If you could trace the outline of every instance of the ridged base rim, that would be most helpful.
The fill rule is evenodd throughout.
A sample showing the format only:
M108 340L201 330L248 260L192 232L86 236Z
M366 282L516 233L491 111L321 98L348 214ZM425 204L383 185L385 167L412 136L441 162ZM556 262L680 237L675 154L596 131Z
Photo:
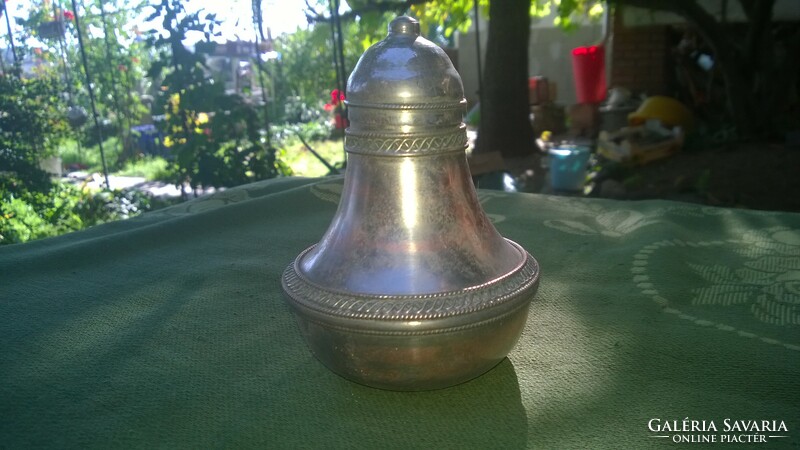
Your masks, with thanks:
M513 241L507 240L522 256L520 264L508 273L489 282L461 290L419 295L372 295L343 292L323 287L309 280L299 269L300 260L315 247L310 247L300 254L284 271L282 279L283 289L292 305L317 319L346 326L353 323L382 322L440 322L445 321L455 325L460 322L459 317L470 316L469 322L481 321L517 308L524 303L529 302L538 284L540 269L537 261L520 246ZM383 323L377 327L391 329L390 325Z

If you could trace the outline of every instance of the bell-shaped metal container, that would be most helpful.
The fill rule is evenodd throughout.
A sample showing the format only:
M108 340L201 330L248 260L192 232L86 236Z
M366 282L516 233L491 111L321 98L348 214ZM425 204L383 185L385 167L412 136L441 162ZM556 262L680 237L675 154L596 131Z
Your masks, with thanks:
M438 46L419 36L419 24L409 17L398 17L390 24L388 37L365 51L349 79L347 89L350 124L345 139L348 161L341 200L333 221L319 243L302 252L283 274L283 286L310 349L327 367L346 378L373 387L396 390L422 390L444 388L472 379L497 365L515 345L524 326L531 301L539 283L539 265L520 245L502 237L482 210L471 179L465 155L466 133L462 119L466 103L460 78L446 54Z

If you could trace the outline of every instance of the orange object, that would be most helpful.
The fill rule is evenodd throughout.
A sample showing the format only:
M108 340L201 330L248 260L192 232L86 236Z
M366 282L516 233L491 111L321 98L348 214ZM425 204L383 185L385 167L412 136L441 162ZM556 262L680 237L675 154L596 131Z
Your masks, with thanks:
M548 79L542 76L538 76L529 78L529 105L535 105L549 102L549 91L550 91Z
M680 126L687 131L691 131L694 124L694 120L692 112L682 103L674 98L663 96L653 96L647 98L640 106L638 110L628 115L629 124L633 126L640 125L650 119L657 119L664 125L668 127Z

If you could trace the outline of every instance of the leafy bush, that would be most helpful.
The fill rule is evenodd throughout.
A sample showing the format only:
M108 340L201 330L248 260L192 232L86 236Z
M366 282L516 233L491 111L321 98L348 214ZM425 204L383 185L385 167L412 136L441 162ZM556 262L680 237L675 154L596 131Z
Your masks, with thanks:
M154 207L153 201L147 194L137 191L111 191L91 192L78 186L59 182L52 185L51 189L43 192L21 190L16 193L5 190L0 193L0 245L20 243L36 239L58 235L99 224L132 217Z
M58 145L66 135L68 127L62 113L57 80L45 73L33 79L18 78L13 72L0 75L0 169L0 190L47 190L50 185L49 177L38 166L40 158L53 155Z
M266 145L260 113L251 100L235 94L226 94L223 83L216 83L209 73L206 58L213 53L216 44L210 38L219 34L214 30L220 25L212 13L202 18L198 12L187 12L181 0L161 0L151 4L153 11L148 20L161 19L165 28L164 33L151 33L147 40L148 45L157 56L148 72L148 77L162 86L155 98L156 110L163 109L165 120L158 124L164 136L164 144L175 158L169 161L174 183L181 187L233 186L285 174L285 166L277 161L275 149ZM187 37L187 33L202 33L206 39L196 43L192 52L181 44Z
M78 166L83 170L90 172L102 172L102 164L101 157L98 145L88 146L79 143L73 139L66 139L59 149L59 153L62 159L62 164L66 167L73 167ZM119 144L119 138L116 136L111 136L106 139L103 144L106 160L113 172L114 162L119 160L122 154L123 146Z
M323 120L322 112L319 107L314 107L310 105L297 96L287 97L284 106L284 121L288 123L303 123Z
M288 146L298 140L297 137L299 135L308 142L325 140L330 138L333 131L333 127L331 123L322 121L313 121L313 122L278 125L272 126L273 138L284 146Z
M99 132L93 121L91 121L85 126L86 130L82 135L82 145L86 147L99 146L99 138L102 136L104 143L107 138L119 136L120 130L118 124L108 119L100 119L100 123Z

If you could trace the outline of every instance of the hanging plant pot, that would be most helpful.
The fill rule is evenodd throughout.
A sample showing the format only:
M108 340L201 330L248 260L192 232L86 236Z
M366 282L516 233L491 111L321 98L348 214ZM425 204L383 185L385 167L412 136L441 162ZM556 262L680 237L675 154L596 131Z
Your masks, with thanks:
M63 21L49 21L41 23L38 27L38 33L40 37L48 39L56 39L62 37L65 33L65 29Z
M69 107L67 114L67 119L69 123L73 128L77 128L81 126L86 123L88 119L88 115L84 108L78 107Z

